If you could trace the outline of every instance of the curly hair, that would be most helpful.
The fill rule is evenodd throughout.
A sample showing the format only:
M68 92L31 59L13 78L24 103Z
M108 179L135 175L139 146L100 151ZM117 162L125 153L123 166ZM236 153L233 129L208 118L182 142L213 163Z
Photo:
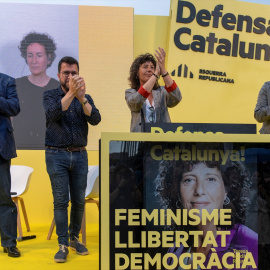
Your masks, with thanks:
M27 49L29 45L33 43L37 43L43 46L44 46L46 53L47 56L50 61L50 62L47 67L47 68L51 66L53 62L56 57L55 51L56 49L56 44L53 39L53 38L48 35L44 33L43 34L35 32L31 32L26 35L23 38L18 47L21 53L21 55L25 60L27 64Z
M224 205L224 209L232 209L232 226L237 223L244 224L246 211L249 204L249 189L251 185L250 174L241 162L237 161L229 161L224 165L217 161L167 161L163 160L160 164L158 177L155 180L156 187L155 196L159 199L161 206L165 209L170 209L174 210L178 208L182 209L183 207L181 200L180 185L182 179L183 173L192 171L197 164L201 163L210 168L215 168L221 172L222 177L227 194L230 199L230 203L228 205ZM176 228L176 224L173 224L172 229Z
M133 62L130 68L130 72L129 70L130 75L128 79L130 83L131 88L136 89L134 90L138 91L140 87L140 81L138 76L138 72L141 65L147 62L149 62L153 63L153 64L156 69L156 61L153 55L149 53L145 53L147 54L142 54L137 57ZM153 89L157 89L159 86L158 82L156 82L153 88Z

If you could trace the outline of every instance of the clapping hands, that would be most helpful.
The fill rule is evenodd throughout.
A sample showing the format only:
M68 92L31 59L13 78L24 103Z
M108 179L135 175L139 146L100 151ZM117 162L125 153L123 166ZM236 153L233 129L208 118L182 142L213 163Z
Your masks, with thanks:
M159 66L160 72L161 74L165 74L166 72L165 65L165 61L166 53L164 49L160 47L159 46L158 50L155 50L155 56L157 60L157 66Z
M78 75L74 75L69 81L70 91L72 91L78 100L81 102L84 100L86 90L85 83L84 79L80 76Z

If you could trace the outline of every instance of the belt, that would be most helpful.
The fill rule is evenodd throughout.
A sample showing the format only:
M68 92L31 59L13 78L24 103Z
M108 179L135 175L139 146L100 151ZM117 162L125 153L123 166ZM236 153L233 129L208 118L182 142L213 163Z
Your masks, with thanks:
M71 147L73 146L62 148L60 147L46 146L46 149L55 149L64 151L73 152L86 151L86 147Z

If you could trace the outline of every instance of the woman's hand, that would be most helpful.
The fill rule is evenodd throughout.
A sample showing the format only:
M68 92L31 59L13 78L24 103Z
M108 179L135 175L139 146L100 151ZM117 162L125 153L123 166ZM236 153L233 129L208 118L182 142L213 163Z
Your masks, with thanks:
M159 78L160 74L160 67L158 63L157 62L155 72L154 72Z
M157 51L156 49L155 57L157 58L157 66L159 66L160 71L159 75L161 75L162 76L166 87L170 87L173 83L173 79L171 78L169 74L165 68L165 61L166 53L164 49L160 47L159 46Z
M160 47L159 46L158 50L156 50L155 56L157 59L157 66L159 66L160 72L161 75L165 75L167 72L165 68L165 61L166 53L164 49Z

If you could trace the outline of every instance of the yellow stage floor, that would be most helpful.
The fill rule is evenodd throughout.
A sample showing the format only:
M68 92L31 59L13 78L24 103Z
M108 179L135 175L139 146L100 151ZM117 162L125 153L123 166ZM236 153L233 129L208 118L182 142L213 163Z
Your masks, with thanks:
M50 225L51 224L43 225L38 225L34 226L30 224L31 232L27 232L23 229L23 236L32 235L37 235L36 239L27 240L18 242L18 248L20 249L22 256L18 258L14 258L8 257L6 253L4 253L2 247L0 250L0 269L3 270L40 270L47 269L51 270L58 269L80 269L99 270L99 224L86 224L86 230L87 238L86 238L89 255L83 256L78 255L70 249L67 261L66 263L55 263L53 258L58 249L57 234L53 233L51 240L46 240Z

